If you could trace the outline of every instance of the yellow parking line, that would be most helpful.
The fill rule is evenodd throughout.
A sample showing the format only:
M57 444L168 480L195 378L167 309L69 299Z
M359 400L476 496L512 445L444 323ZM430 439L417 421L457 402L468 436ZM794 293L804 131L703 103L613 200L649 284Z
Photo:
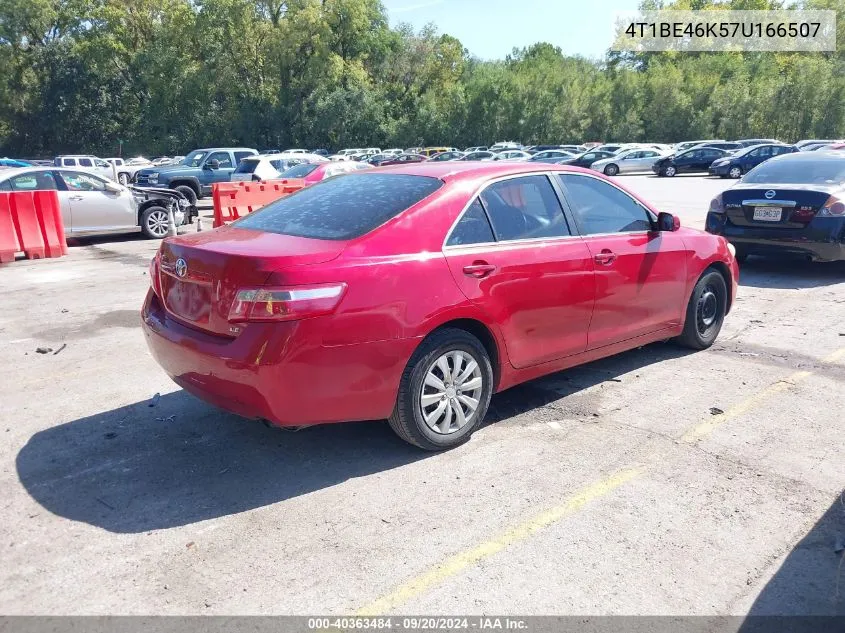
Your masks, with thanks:
M569 498L562 504L534 516L517 526L482 544L454 555L419 575L407 581L396 589L357 611L357 616L379 615L384 614L414 597L458 574L468 567L501 551L507 547L525 539L535 533L576 512L588 503L606 495L642 473L642 469L627 469L590 485Z
M681 441L687 443L695 442L708 436L718 427L746 413L771 397L785 390L812 375L814 372L806 370L800 370L774 383L730 408L721 415L713 416L708 420L692 428L681 437ZM822 359L822 363L833 363L845 357L845 347Z

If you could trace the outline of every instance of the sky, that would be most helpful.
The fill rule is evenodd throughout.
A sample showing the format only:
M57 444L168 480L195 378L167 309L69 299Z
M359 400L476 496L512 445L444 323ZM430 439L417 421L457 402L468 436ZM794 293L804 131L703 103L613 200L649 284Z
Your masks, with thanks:
M484 60L501 59L511 52L514 47L521 48L540 41L548 42L561 48L565 54L596 58L603 57L613 38L613 18L617 11L636 11L641 0L383 0L392 27L401 22L410 23L416 31L431 21L438 27L438 31L458 38L471 54Z

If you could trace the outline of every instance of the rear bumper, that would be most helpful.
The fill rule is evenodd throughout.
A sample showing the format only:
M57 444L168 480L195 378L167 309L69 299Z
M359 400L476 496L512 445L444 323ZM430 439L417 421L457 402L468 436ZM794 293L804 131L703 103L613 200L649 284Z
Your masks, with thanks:
M811 257L816 260L825 261L845 260L845 218L815 218L804 229L793 229L737 226L729 222L724 214L717 214L710 212L707 216L705 230L710 233L723 236L740 251L747 254L770 255L779 255L788 254Z
M272 324L251 324L235 339L209 335L181 324L167 314L153 291L149 290L142 311L142 329L153 357L179 386L210 404L248 418L262 418L281 426L302 426L322 423L386 418L392 413L402 372L419 339L402 339L329 347L322 345L322 333L327 326L322 318Z

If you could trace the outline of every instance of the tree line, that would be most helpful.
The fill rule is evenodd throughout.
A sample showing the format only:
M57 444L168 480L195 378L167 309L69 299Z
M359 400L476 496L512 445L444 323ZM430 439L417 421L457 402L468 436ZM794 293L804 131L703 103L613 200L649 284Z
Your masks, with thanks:
M122 142L123 155L183 153L193 147L234 144L255 147L402 147L440 144L466 146L513 139L526 143L565 143L595 140L672 142L698 138L773 137L788 141L845 136L845 31L845 0L803 0L799 7L839 9L837 53L610 53L598 61L565 54L547 42L514 51L503 60L483 61L471 56L457 39L430 26L415 33L407 24L392 28L380 0L4 0L0 5L0 156L47 157L71 151L114 156ZM766 9L786 6L776 0L645 0L643 7Z

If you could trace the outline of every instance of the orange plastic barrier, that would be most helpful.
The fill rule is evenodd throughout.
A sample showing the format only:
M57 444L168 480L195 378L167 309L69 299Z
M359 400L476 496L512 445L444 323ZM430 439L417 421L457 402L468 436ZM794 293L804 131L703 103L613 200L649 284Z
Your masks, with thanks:
M303 179L283 179L257 182L235 182L213 183L212 188L214 211L214 218L213 227L217 228L248 214L278 199L304 188L306 184Z
M24 252L27 258L61 257L68 252L57 192L46 191L0 192L0 264L14 261L16 252Z

